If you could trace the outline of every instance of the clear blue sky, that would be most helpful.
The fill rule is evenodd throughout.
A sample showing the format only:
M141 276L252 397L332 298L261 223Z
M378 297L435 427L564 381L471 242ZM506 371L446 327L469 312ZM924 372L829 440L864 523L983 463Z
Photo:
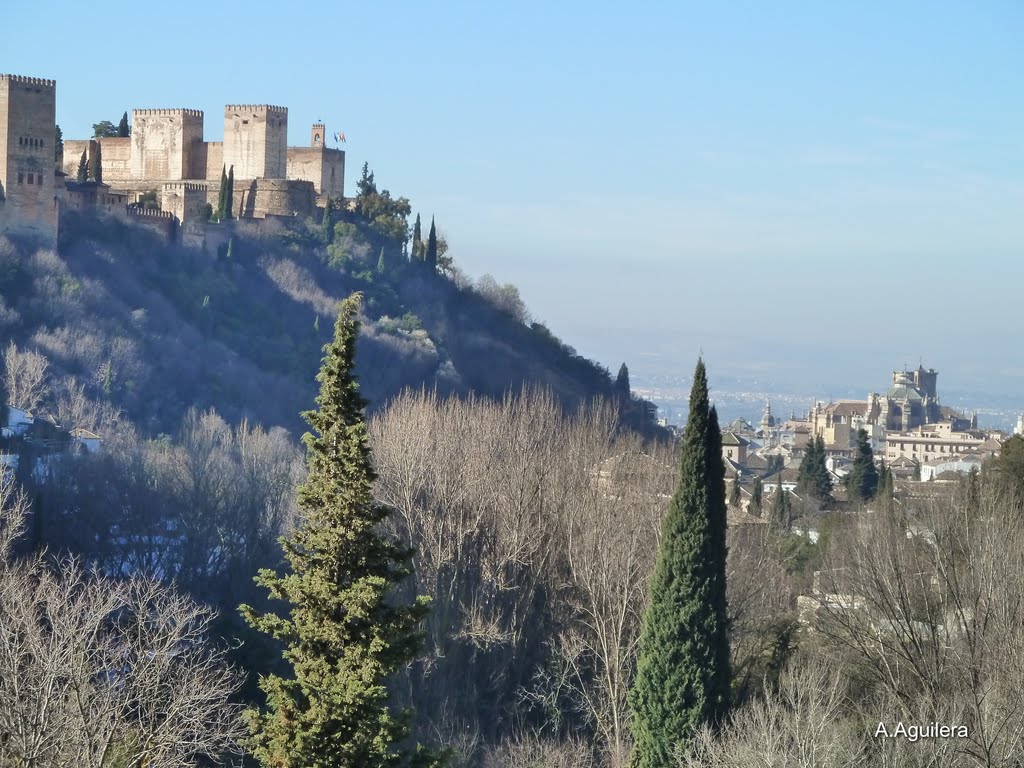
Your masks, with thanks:
M942 369L948 381L956 369L997 371L1024 386L1021 305L1024 282L1024 2L726 2L554 3L194 2L76 6L45 0L5 4L0 70L58 80L58 120L68 138L87 136L92 123L137 107L191 107L206 110L207 138L219 139L224 103L269 103L289 106L291 143L305 143L315 118L348 135L348 188L368 160L380 185L408 197L427 218L434 213L464 271L516 283L534 314L581 350L613 366L622 358L640 366L646 331L679 335L680 369L688 371L699 346L713 363L722 334L769 351L775 341L796 339L809 346L779 364L814 366L814 348L846 345L870 355L871 381L909 357Z

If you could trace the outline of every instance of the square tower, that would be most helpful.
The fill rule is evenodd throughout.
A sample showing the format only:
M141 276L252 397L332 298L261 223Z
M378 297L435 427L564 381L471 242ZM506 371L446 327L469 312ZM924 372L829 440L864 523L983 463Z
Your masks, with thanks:
M0 190L2 194L0 205L0 231L9 230L32 234L51 242L55 242L58 223L58 210L54 184L56 160L55 141L55 114L56 92L55 81L0 73Z
M223 163L227 168L234 167L234 177L235 181L261 178L274 179L286 179L287 157L287 108L267 105L227 105L225 109L224 128Z
M192 155L196 144L203 142L203 111L191 109L137 109L132 111L132 129L129 165L131 179L157 181L180 180L189 178L192 168Z

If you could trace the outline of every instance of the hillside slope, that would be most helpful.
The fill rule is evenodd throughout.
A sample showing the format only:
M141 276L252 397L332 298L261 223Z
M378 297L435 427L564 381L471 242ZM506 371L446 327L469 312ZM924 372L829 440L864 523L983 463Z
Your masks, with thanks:
M174 433L188 407L214 408L232 423L244 418L269 426L282 425L296 435L305 428L298 414L312 405L321 347L330 337L337 301L355 290L364 291L366 320L356 362L363 392L375 409L407 387L435 389L446 395L474 392L497 398L528 385L550 388L567 409L595 396L615 397L608 370L579 356L540 324L531 324L514 288L484 281L474 286L456 273L446 277L424 263L410 263L393 243L360 229L358 217L341 213L330 241L316 239L321 223L307 222L276 232L237 229L230 246L215 257L193 249L164 245L148 232L112 222L68 216L63 223L60 252L37 250L28 243L0 239L0 338L45 354L54 388L46 405L52 409L70 386L122 413L144 434ZM656 432L649 403L622 400L624 420L647 434ZM111 425L85 423L103 434Z

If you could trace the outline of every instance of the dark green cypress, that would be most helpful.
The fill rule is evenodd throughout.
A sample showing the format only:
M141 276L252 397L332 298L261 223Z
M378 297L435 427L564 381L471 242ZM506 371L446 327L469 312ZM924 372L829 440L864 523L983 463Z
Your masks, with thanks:
M645 614L638 655L636 678L629 695L634 746L631 768L665 768L676 765L675 752L689 743L696 729L705 723L719 724L729 709L730 672L725 574L725 539L726 521L724 466L721 455L721 435L715 410L709 406L706 372L702 359L698 361L690 397L689 416L682 441L681 476L662 526L661 546L650 589L650 601Z
M629 399L631 395L631 388L628 367L624 361L620 367L614 384L614 388L617 395L624 399Z
M434 218L432 217L425 254L425 260L432 268L436 268L437 264L437 239Z
M218 198L218 204L216 210L216 219L218 222L223 220L225 216L225 211L227 190L228 182L226 166L222 166L222 174Z
M83 149L77 171L76 179L78 183L85 183L88 179L88 162L87 151Z
M227 190L225 194L225 204L224 217L227 221L233 218L233 191L234 183L233 164L228 171L227 180Z
M411 258L412 261L421 261L425 259L424 246L422 241L421 222L420 214L418 212L414 224L413 232Z
M763 484L761 478L756 478L753 486L750 510L755 516L760 516L762 511L763 497Z
M127 112L124 112L117 128L117 136L122 138L130 136L130 130Z
M88 164L88 173L90 178L97 183L102 183L102 167L101 144L99 140L95 140L89 142L90 154Z
M357 293L342 303L332 343L326 345L319 381L318 409L303 414L313 430L302 438L307 448L308 476L297 493L302 523L282 544L291 570L283 576L264 568L256 581L268 589L272 598L289 603L288 615L258 614L246 605L241 609L248 623L285 644L284 658L293 671L288 679L273 675L261 678L260 686L267 695L267 711L248 711L252 754L262 765L275 768L396 768L439 764L439 755L409 744L409 712L391 708L389 688L395 675L415 658L423 639L419 626L428 610L427 597L405 602L397 593L399 585L411 574L412 550L385 533L381 525L391 510L373 499L374 473L364 412L365 404L353 374L360 297Z

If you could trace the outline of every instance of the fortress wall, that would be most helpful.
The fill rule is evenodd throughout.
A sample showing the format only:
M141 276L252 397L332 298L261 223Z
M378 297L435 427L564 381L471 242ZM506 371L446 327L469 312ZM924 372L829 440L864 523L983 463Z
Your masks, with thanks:
M132 111L131 162L131 179L144 179L158 181L184 179L191 173L191 154L194 142L202 140L203 124L203 113L197 110L185 109L137 109Z
M236 216L240 210L242 216L249 217L263 218L269 215L306 217L312 215L316 205L316 194L312 182L299 180L267 179L254 179L244 186L236 181L235 197Z
M131 179L130 159L131 155L131 137L111 137L100 139L103 181L108 184L114 182ZM77 164L81 154L79 149L78 156L75 160L75 174L77 174Z
M161 210L172 213L184 224L189 224L206 221L205 208L207 201L207 187L205 183L184 182L164 183L160 191Z
M71 140L65 139L64 143L63 170L72 181L76 180L78 168L82 152L88 153L89 140Z
M259 178L285 178L287 163L287 108L268 105L226 105L224 116L224 135L223 164L234 168L234 179L239 180L249 180Z
M55 161L55 118L56 88L55 81L0 73L0 181L4 194L2 226L7 229L28 233L50 242L55 241L59 216L55 191L54 173Z
M287 151L287 167L286 178L290 179L311 181L318 195L328 196L338 199L344 196L344 168L345 156L343 151L318 147L289 147Z
M196 142L193 146L191 156L191 169L189 178L195 180L204 180L219 183L223 166L223 142Z

